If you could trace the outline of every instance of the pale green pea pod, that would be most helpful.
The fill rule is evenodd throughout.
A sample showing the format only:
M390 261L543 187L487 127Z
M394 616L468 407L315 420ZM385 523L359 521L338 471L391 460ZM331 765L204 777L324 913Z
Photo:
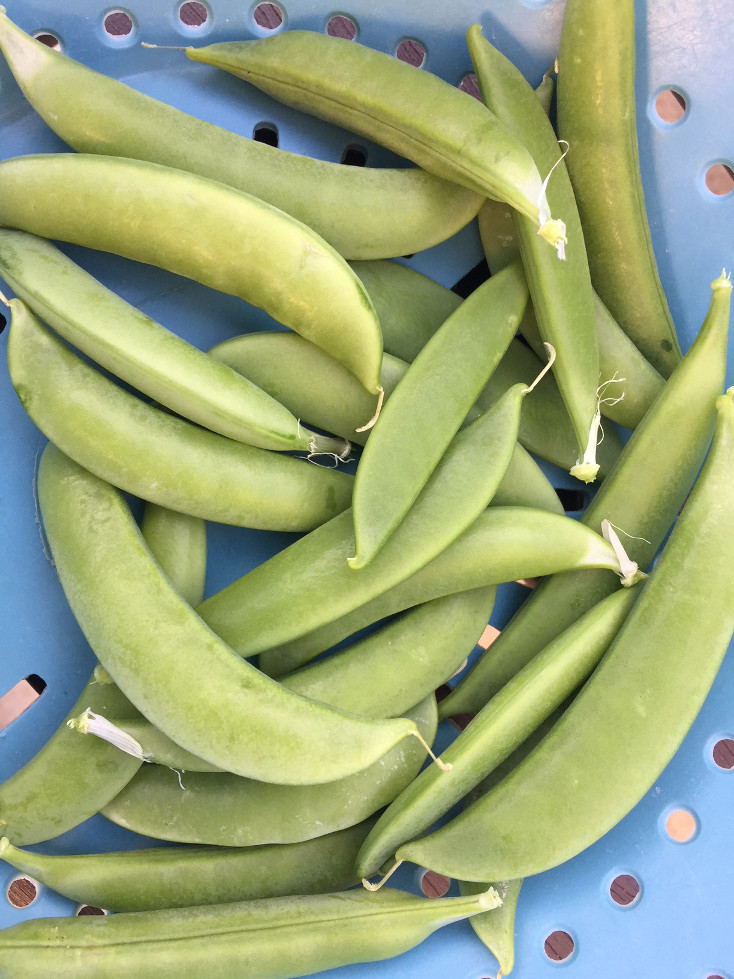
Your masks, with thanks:
M500 901L494 889L471 897L429 899L388 888L377 895L358 890L326 895L284 897L192 908L123 913L102 917L83 916L30 920L0 932L0 951L3 979L36 979L41 974L66 979L138 979L156 976L165 979L180 979L182 974L197 975L214 968L222 979L290 979L353 963L384 960L411 949L440 927L498 906Z
M465 896L482 893L489 886L493 886L502 901L502 906L492 913L473 916L470 920L471 926L484 945L490 950L497 960L500 968L499 976L507 976L514 966L515 951L514 946L516 910L522 879L498 882L491 885L479 882L458 881L460 893Z
M93 360L146 395L180 415L222 435L270 450L344 453L345 445L308 431L283 405L223 364L211 360L204 353L171 332L105 287L48 241L25 232L4 228L0 230L0 275L43 322Z
M39 505L49 545L67 600L95 654L118 685L140 711L182 747L231 772L283 783L319 782L336 779L366 767L405 737L417 733L413 723L404 719L371 720L308 701L267 678L239 657L207 626L175 590L150 553L120 493L64 456L57 448L48 445L41 459L38 480Z
M487 422L475 422L457 435L467 414L510 343L528 300L528 290L519 261L479 286L439 328L411 364L385 406L366 443L355 478L352 506L355 531L355 554L349 557L350 568L362 569L372 561L397 528L428 483L444 453L451 452L473 425L483 429ZM467 489L476 481L487 486L487 496L480 508L487 505L497 484L479 472L454 475L455 483ZM454 499L446 501L449 521L458 510L465 512L468 524L476 512ZM511 434L512 447L517 442L517 424ZM509 461L508 455L499 472L500 479ZM479 436L478 449L483 445L483 437ZM483 455L477 455L477 469Z
M363 285L339 254L307 226L263 201L218 182L157 164L106 156L67 153L29 155L0 162L0 224L58 240L84 245L168 270L228 294L239 296L324 348L353 371L369 392L379 394L379 374L382 345L379 323ZM40 198L45 207L35 206Z
M210 904L287 895L324 893L348 888L358 882L354 869L355 855L373 820L368 820L354 826L309 840L291 844L267 844L252 848L219 846L151 847L141 850L54 856L33 853L13 847L6 838L0 841L0 859L69 899L110 911L137 911Z
M564 238L563 222L551 220L542 179L528 151L493 115L470 96L429 72L419 70L389 55L345 39L309 31L291 30L258 40L220 43L186 50L188 58L226 70L289 105L363 135L391 149L429 171L486 196L504 200L534 221L542 236L556 247Z
M364 769L346 777L319 784L280 785L241 777L225 772L179 772L154 764L144 765L115 798L105 805L102 812L111 821L132 831L154 838L179 842L243 847L274 843L283 844L307 840L357 824L389 804L416 776L426 759L426 749L413 738L404 740ZM436 697L432 694L405 714L412 719L427 742L433 742L437 726Z
M345 257L356 259L381 259L422 251L450 237L474 218L483 197L418 169L356 168L314 159L281 150L204 122L88 68L30 38L0 12L0 48L28 101L51 129L78 152L130 157L178 168L229 184L285 211L311 227ZM343 220L345 203L349 210L349 221Z
M8 344L8 363L11 380L24 407L39 429L67 455L102 479L141 498L199 518L259 529L282 530L308 530L349 506L353 478L334 469L241 443L201 428L146 403L121 388L91 367L44 327L17 298L9 301L13 313Z
M172 580L183 598L193 607L204 599L207 557L206 523L199 518L189 516L152 503L147 503L144 508L141 526L141 531L153 556Z

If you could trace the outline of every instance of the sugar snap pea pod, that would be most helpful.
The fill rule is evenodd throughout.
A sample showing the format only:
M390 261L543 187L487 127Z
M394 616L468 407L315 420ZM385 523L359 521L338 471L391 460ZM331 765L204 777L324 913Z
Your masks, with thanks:
M477 896L428 899L390 888L377 895L358 890L324 895L300 895L190 908L121 913L108 916L83 916L29 920L0 932L0 977L23 979L51 974L61 979L109 979L194 976L214 967L223 979L292 979L353 963L380 961L412 949L440 927L500 905L493 889Z
M515 948L515 923L517 904L522 880L501 881L492 885L502 901L502 906L491 915L487 914L473 916L470 920L471 926L484 945L490 950L497 960L500 967L499 977L508 975L514 966ZM459 889L462 895L478 894L487 889L489 885L478 882L458 881Z
M309 31L291 30L264 39L217 43L185 50L189 58L230 72L289 105L363 135L417 163L421 168L487 196L505 201L529 217L547 241L558 248L564 237L563 221L552 220L545 196L544 182L526 148L499 121L459 89L427 71L421 71L385 53L345 39Z
M595 457L596 427L589 452L589 436L597 407L599 378L599 357L592 288L579 214L556 136L547 114L532 88L519 70L484 37L480 26L476 24L467 30L467 44L483 102L512 133L527 147L540 171L553 174L546 190L550 207L563 215L572 245L559 263L539 239L533 222L520 213L514 217L518 241L536 318L543 340L556 349L553 372L574 431L578 449L578 466L571 466L571 473L586 482L593 482L599 469Z
M217 846L170 846L113 852L52 856L33 853L13 846L6 838L0 840L0 859L69 899L112 911L137 911L210 904L288 895L325 893L345 889L358 882L354 870L355 853L374 820L367 820L352 827L306 841L290 844L267 844L254 848Z
M193 607L203 600L205 585L207 550L206 525L200 518L192 517L149 502L144 508L141 531L153 556L173 581L183 598Z
M99 73L33 40L0 12L0 48L27 99L51 129L78 152L130 157L179 168L227 183L284 210L311 227L345 257L357 259L381 259L422 251L453 235L473 219L481 203L481 195L417 169L351 167L304 157L246 138L196 118ZM349 209L349 221L343 221L345 204Z
M439 773L446 778L440 783L432 777L429 769L419 775L394 801L380 817L361 848L357 860L357 872L364 879L377 872L384 862L404 844L425 834L436 821L480 783L483 778L510 755L594 670L638 599L638 588L620 589L593 608L541 652L494 696L442 754L442 759L453 766L450 771Z
M266 449L342 453L345 445L308 431L285 407L247 380L175 335L112 292L46 240L21 231L0 228L0 275L46 324L96 362L167 408L220 434Z
M113 484L142 498L198 518L261 529L284 530L308 530L349 506L352 480L347 474L232 440L201 428L146 403L114 384L75 354L36 319L21 300L13 299L8 359L11 380L27 412L44 434L78 463Z
M378 393L382 343L379 323L363 285L338 253L307 226L259 199L213 180L157 164L99 155L65 153L29 155L0 162L0 224L46 237L109 252L162 268L248 301L327 350L352 370L369 392ZM41 198L45 207L36 207Z
M635 67L635 31L634 0L611 4L598 0L573 0L566 5L560 39L557 108L559 134L569 145L567 165L582 222L594 287L619 324L663 377L668 377L681 358L680 347L659 277L645 207L638 152L634 87Z
M307 840L357 824L389 804L417 774L425 760L425 749L412 737L397 745L362 771L322 784L280 785L241 777L225 772L177 772L156 764L145 765L101 811L112 822L149 837L179 842L243 847L274 843L283 844ZM415 723L428 743L434 740L437 724L436 697L432 694L406 713Z
M371 562L408 512L464 421L467 414L510 343L528 301L527 285L519 261L479 286L439 328L417 356L387 402L366 443L355 478L352 507L355 530L356 553L348 559L350 567L360 570ZM516 430L512 435L512 444L516 443Z
M547 737L507 778L435 834L402 847L399 855L428 867L471 880L515 878L541 872L579 854L620 821L646 793L678 749L707 696L732 637L734 626L734 580L726 571L734 538L734 512L729 491L734 473L734 388L716 399L717 421L713 443L707 461L644 587L643 593L599 666ZM605 757L603 766L588 765L589 755ZM697 650L692 669L691 650Z
M152 557L120 493L64 456L50 444L41 457L38 481L39 504L49 544L66 597L86 637L103 666L139 710L181 746L231 772L286 783L329 781L362 769L417 729L408 719L372 720L321 705L291 693L236 656L182 599ZM130 607L137 609L133 620L129 613Z
M714 424L713 402L725 384L727 339L729 330L731 282L724 274L712 282L711 303L697 338L633 434L615 466L580 520L588 527L599 527L603 518L625 533L625 545L631 558L646 569L664 539L700 469L712 435ZM612 575L594 573L581 575L565 574L544 580L514 616L492 647L492 656L480 659L461 684L441 704L441 712L472 713L481 708L533 655L586 610L617 587Z
M384 596L382 616L440 595L527 577L532 577L571 567L604 567L617 572L620 564L612 548L595 532L568 517L529 508L490 507L440 555L415 574L403 577L396 561L402 552L422 545L418 538L432 529L430 521L409 537L407 520L371 566L358 576L345 563L353 549L354 539L351 527L351 513L347 511L308 534L206 600L197 609L206 622L242 656L248 656L301 636L357 609L373 599ZM541 538L545 542L542 551L536 545Z

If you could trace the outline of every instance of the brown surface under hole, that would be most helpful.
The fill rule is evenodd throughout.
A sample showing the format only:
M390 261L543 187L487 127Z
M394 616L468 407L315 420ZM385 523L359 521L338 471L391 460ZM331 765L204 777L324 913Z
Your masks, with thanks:
M627 906L633 903L639 895L640 891L640 887L639 883L632 875L622 874L615 878L610 887L610 894L615 903L621 906Z
M722 739L716 743L713 749L713 760L718 767L725 770L729 770L734 769L734 739Z
M7 890L7 894L8 900L13 907L20 909L28 907L35 900L38 895L38 888L34 881L26 877L20 877L13 880L10 884Z
M570 957L574 950L575 946L572 937L564 931L558 930L550 934L545 940L544 947L545 952L549 959L553 961L563 961Z
M423 876L421 880L421 889L425 896L429 898L439 898L446 895L451 885L451 880L446 876L433 871L427 871Z

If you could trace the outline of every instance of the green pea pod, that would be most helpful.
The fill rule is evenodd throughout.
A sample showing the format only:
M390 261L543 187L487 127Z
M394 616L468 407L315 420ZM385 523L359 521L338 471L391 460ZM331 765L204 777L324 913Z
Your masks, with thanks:
M220 434L258 447L277 450L344 453L345 445L308 431L283 405L226 366L216 362L117 296L46 240L20 231L0 228L0 275L33 312L56 332L103 367L167 408Z
M349 560L350 568L361 569L371 562L408 512L459 430L467 414L510 343L528 300L527 286L519 262L492 277L474 291L444 323L417 356L387 402L364 448L355 479L352 506L355 530L356 553ZM460 504L451 501L451 513L455 513ZM475 513L466 509L467 523ZM512 432L512 445L518 437Z
M147 503L144 508L141 531L153 556L176 585L179 592L190 605L195 606L203 600L205 585L207 554L206 524L203 520L162 507L156 504Z
M99 73L33 40L0 12L0 47L24 95L50 128L78 152L130 157L181 169L226 183L272 204L310 226L345 257L356 259L381 259L422 251L450 237L473 219L482 201L481 195L417 169L356 168L314 159L281 150L204 122ZM349 208L349 221L343 221L344 207Z
M182 747L223 768L247 776L285 783L330 781L364 768L417 728L408 720L371 720L321 705L289 692L235 655L181 598L151 556L120 493L70 460L52 445L47 447L41 459L38 481L39 504L50 547L64 591L83 632L103 666L138 709Z
M603 518L622 531L629 556L642 568L647 568L665 537L699 471L712 436L714 424L713 401L724 387L730 312L731 282L724 274L712 283L711 303L698 336L628 442L616 465L580 519L589 528L599 528ZM482 657L459 687L441 703L442 717L455 713L474 713L532 658L531 657L579 616L618 586L613 576L595 573L578 575L573 573L546 579L524 603L492 647L492 657Z
M284 897L200 907L124 913L103 917L84 916L29 920L0 932L1 976L25 979L43 974L65 979L119 979L158 976L164 979L197 974L214 966L223 979L278 979L308 975L351 963L378 961L400 954L419 944L440 927L500 905L493 889L477 896L431 899L420 898L402 891L386 889L377 895L358 890L326 895Z
M383 813L361 848L357 860L357 874L366 878L377 872L384 862L404 844L425 834L435 822L482 781L484 777L511 754L579 685L596 667L638 599L638 588L619 590L601 602L542 651L485 706L442 754L443 763L452 766L450 771L441 772L441 781L436 780L428 768L412 782Z
M602 0L571 0L566 4L560 38L557 107L559 136L569 144L567 165L583 226L583 232L595 289L618 323L662 376L668 377L681 359L680 347L659 277L645 208L638 153L634 86L635 72L635 29L634 0L623 0L610 4Z
M373 820L368 820L355 826L306 841L290 844L267 844L254 848L221 846L151 847L140 850L53 856L33 853L16 848L6 839L0 840L0 859L69 899L111 911L138 911L221 903L286 895L323 893L345 889L358 882L354 869L354 857Z
M9 301L13 313L8 346L8 364L12 383L29 416L49 439L77 462L101 478L141 498L198 518L261 529L307 531L350 505L352 478L336 470L241 443L201 428L146 403L122 389L91 367L45 328L17 298Z
M371 393L378 393L382 343L379 323L363 285L342 258L314 232L296 219L256 198L218 182L157 164L105 156L63 153L18 157L0 161L0 224L50 238L107 251L177 273L225 293L239 296L324 348L349 368Z
M492 914L488 913L474 916L469 921L475 933L496 958L500 968L499 976L506 976L513 970L515 953L514 944L516 911L522 880L501 881L492 885L502 901L502 906ZM489 885L477 882L458 881L460 893L465 896L482 893Z
M563 237L562 222L551 221L541 177L528 151L501 123L470 96L429 72L421 71L385 53L345 39L309 31L291 30L254 41L222 42L185 50L188 58L226 70L289 105L346 128L391 149L429 171L484 195L506 201L530 218L553 246Z
M552 173L546 192L550 207L563 214L572 244L564 255L565 261L559 263L539 239L535 225L524 214L515 215L515 226L534 311L543 340L552 345L556 352L553 371L574 431L578 450L577 465L571 466L571 473L586 482L593 482L599 469L596 460L596 429L594 425L591 446L589 438L599 398L599 357L592 287L579 216L571 186L554 130L538 97L519 70L483 37L481 27L475 24L467 31L467 43L483 102L528 149L541 173Z
M426 758L425 749L414 739L406 739L361 771L323 784L280 785L244 778L225 772L179 772L154 764L144 765L116 796L104 806L102 813L112 822L148 837L179 842L243 847L299 842L343 829L361 822L390 803L417 775ZM431 695L406 713L415 723L427 742L432 742L436 734L437 714L435 695Z
M641 596L597 670L550 733L507 778L436 833L400 848L399 856L438 871L471 880L508 879L539 873L576 856L619 822L648 791L678 749L707 696L732 637L734 626L734 579L726 572L734 535L734 510L729 493L734 472L734 388L716 399L717 423L712 447L700 475L652 571ZM605 758L602 766L588 764L589 755ZM696 649L695 669L691 669L691 650Z

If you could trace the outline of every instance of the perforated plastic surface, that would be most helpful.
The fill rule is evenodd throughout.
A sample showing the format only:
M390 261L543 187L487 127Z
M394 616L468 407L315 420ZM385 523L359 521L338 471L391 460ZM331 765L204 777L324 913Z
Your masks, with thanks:
M569 977L607 979L623 975L659 979L732 979L734 971L732 820L734 756L715 746L734 738L732 652L684 745L650 792L621 824L577 859L524 883L518 906L516 979L542 979L563 965ZM731 70L734 18L730 0L639 0L638 7L638 124L644 181L655 249L684 350L689 347L708 305L710 280L734 265L734 191L722 196L707 189L706 174L714 164L734 165L734 75ZM254 5L231 0L182 5L205 22L187 27L187 11L172 0L147 0L116 9L96 0L5 0L9 16L29 33L53 33L70 56L201 116L249 135L259 122L275 123L282 147L335 160L356 138L330 126L303 118L232 78L190 63L178 52L141 50L139 40L176 45L268 34ZM42 546L33 492L34 467L44 441L22 410L4 370L0 372L0 629L0 695L32 672L49 685L39 700L0 735L0 779L8 776L33 755L56 728L88 677L94 659L72 618ZM426 50L425 68L458 85L471 70L463 33L475 21L535 84L555 56L564 0L413 0L409 3L354 0L336 10L320 1L288 0L279 5L284 28L323 29L334 14L350 16L361 42L393 54L402 41L418 41ZM203 349L235 333L268 326L265 315L194 284L108 256L70 247L67 251L104 282ZM412 952L393 961L334 970L329 976L475 979L496 974L496 961L465 923L446 928ZM211 526L209 594L285 545L292 537ZM28 109L4 63L0 65L0 157L65 148ZM469 227L452 241L407 260L414 267L450 287L480 260L481 254L476 228ZM37 849L50 853L133 847L146 841L97 817ZM4 895L15 873L0 863L0 927L40 915L76 913L74 904L46 890L24 911L11 907ZM678 123L664 123L655 110L656 95L670 87L684 97L687 111ZM665 828L669 815L678 809L691 812L697 829L688 843L673 842ZM492 620L501 627L524 595L520 585L504 587ZM105 18L118 10L129 15L131 33L117 37L105 30ZM361 140L370 165L394 165L393 155ZM401 867L396 885L419 890L421 868ZM552 961L547 950L565 946L557 931L572 937L575 951L562 963ZM634 890L634 881L613 882L624 874L637 880L641 892L630 904L622 904ZM439 748L454 735L445 722L439 732ZM549 468L557 485L571 485L568 476Z

